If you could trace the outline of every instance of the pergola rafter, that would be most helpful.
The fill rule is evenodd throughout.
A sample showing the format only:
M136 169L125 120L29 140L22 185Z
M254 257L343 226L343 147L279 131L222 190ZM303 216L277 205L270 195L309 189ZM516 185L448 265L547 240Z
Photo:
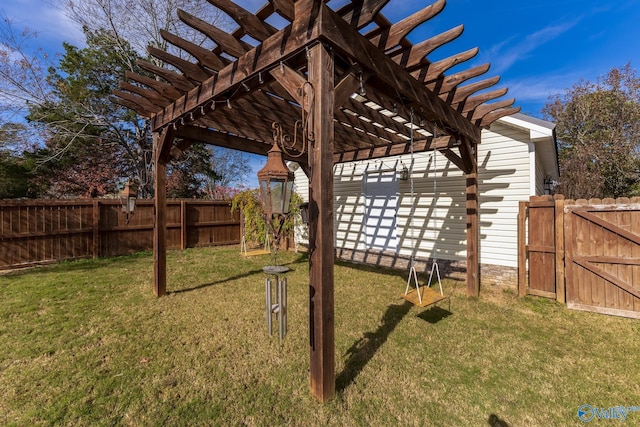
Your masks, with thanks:
M209 50L164 30L161 35L170 44L184 51L188 60L150 46L149 53L167 66L138 61L139 66L156 78L130 73L114 94L114 101L150 119L154 138L156 173L156 207L154 287L157 296L166 293L165 222L164 218L166 163L194 143L212 144L265 155L273 143L272 122L280 122L286 132L293 132L294 123L306 114L313 137L310 148L298 143L289 149L286 157L297 160L310 177L310 285L311 383L313 394L321 400L329 399L335 391L333 367L333 165L342 162L373 159L413 152L438 150L467 174L467 287L469 296L478 295L478 202L476 145L480 142L481 129L504 116L518 112L511 99L490 102L506 94L506 89L487 90L498 83L499 76L471 82L489 70L489 63L447 75L448 70L478 55L477 47L434 62L427 55L458 38L464 31L462 24L414 45L406 36L444 10L446 0L439 0L395 24L379 13L391 0L352 0L335 11L326 0L270 0L255 14L228 0L206 0L233 18L239 27L230 33L181 10L175 11L182 22L206 36L216 46ZM271 22L285 22L282 28L275 28Z

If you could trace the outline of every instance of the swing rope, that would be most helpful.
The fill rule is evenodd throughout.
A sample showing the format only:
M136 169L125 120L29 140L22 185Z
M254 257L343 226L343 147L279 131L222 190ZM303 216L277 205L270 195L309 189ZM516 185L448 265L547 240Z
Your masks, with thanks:
M420 304L422 304L422 299L419 287L416 268L415 267L415 243L414 238L413 215L410 215L409 220L409 224L411 239L411 245L410 268L405 291L405 296L407 295L413 279ZM410 168L409 172L410 176L410 187L411 203L415 207L414 184L413 168L414 166L414 113L413 108L411 108L410 117Z
M435 271L437 277L441 296L443 292L438 262L437 261L437 230L434 223L433 227L434 239L432 254L432 266L427 284L427 288L431 286L432 279ZM433 202L434 206L433 213L436 213L438 196L437 189L437 176L438 172L437 165L437 152L434 146L433 159L434 168L433 183ZM435 142L437 135L437 124L434 123L434 128L433 137Z
M440 295L436 297L434 293L431 294L427 293L427 301L423 304L422 294L418 280L415 265L415 246L413 222L413 215L410 215L408 225L410 228L412 251L410 261L410 269L404 296L408 300L415 304L414 296L409 296L409 289L413 283L415 286L418 303L421 307L429 305L448 298L444 295L439 268L437 260L437 228L433 225L434 235L434 242L432 250L432 265L431 270L426 288L430 288L434 273L435 273L438 280ZM414 161L414 148L413 109L411 110L410 137L410 151L411 157L410 180L410 189L412 206L415 206L414 181L413 171ZM437 198L438 194L437 181L437 172L438 174L436 155L435 142L437 138L437 124L434 124L433 138L434 144L433 162L434 166L433 178L434 182L432 202L433 207L432 216L437 208Z

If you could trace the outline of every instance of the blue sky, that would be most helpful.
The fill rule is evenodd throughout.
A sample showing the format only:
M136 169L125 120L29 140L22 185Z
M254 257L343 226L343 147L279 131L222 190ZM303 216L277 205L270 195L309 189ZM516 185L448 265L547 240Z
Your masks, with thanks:
M497 0L450 0L442 13L417 29L409 36L412 41L417 42L461 24L465 24L465 31L461 37L431 54L430 58L436 60L475 47L480 47L480 54L460 68L491 62L492 68L484 77L499 75L503 78L499 85L509 87L509 97L513 97L525 113L540 117L542 108L550 95L560 93L580 79L594 80L612 68L631 63L634 68L640 67L640 0L624 0L613 2L603 2L591 0L539 0L532 2ZM62 40L81 45L83 39L81 31L66 19L54 5L56 1L42 0L13 0L0 6L0 13L11 18L19 24L38 31L39 37L33 42L45 47L49 51L62 51ZM382 11L393 23L433 2L431 0L392 0ZM267 0L237 0L237 3L252 11L257 10ZM331 5L344 3L344 0L332 0Z
M640 0L622 0L614 2L605 2L590 0L539 0L532 2L497 0L449 0L443 12L411 33L409 37L415 43L463 23L466 28L461 37L431 54L430 59L435 60L475 47L481 48L478 56L463 65L461 69L489 62L493 65L485 77L499 75L503 78L498 85L509 87L508 97L514 97L524 113L540 117L542 108L550 96L562 92L581 79L593 81L614 67L624 66L628 61L636 69L640 68ZM0 6L0 13L11 18L16 22L39 32L36 42L50 51L61 51L63 39L75 44L82 44L82 32L72 24L48 0L13 0ZM436 0L391 0L383 12L393 23L424 7ZM237 3L255 12L267 0L236 0ZM331 5L343 4L345 0L332 0Z

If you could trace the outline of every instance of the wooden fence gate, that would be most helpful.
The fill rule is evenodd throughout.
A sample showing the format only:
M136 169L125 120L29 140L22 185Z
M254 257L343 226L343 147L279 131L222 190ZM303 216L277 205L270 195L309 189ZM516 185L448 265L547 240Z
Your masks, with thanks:
M519 217L519 295L527 294L553 298L566 303L569 308L628 317L640 318L640 199L563 200L562 196L531 197L530 202L521 202Z

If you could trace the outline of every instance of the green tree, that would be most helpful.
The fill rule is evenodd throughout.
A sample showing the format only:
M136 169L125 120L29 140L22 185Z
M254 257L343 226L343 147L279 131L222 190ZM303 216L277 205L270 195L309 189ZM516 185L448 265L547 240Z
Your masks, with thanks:
M197 0L172 0L136 2L92 0L85 2L65 2L64 6L71 17L83 24L88 46L80 48L64 43L64 52L56 63L40 49L32 49L31 44L38 34L27 30L19 33L8 19L0 24L0 123L24 123L23 117L28 120L16 141L22 148L11 153L10 161L29 167L30 188L40 196L59 197L74 197L118 192L118 186L126 177L139 180L139 195L150 198L153 194L152 137L148 122L129 110L110 101L111 92L125 79L127 70L144 74L136 65L145 44L174 49L160 38L160 29L170 30L188 38L189 28L179 27L175 9L186 5L190 9L204 7ZM224 175L235 169L211 157L212 151L202 146L194 146L170 163L168 169L169 194L178 197L196 197L209 196L211 189L229 181ZM213 23L219 16L219 11L207 5ZM123 21L121 11L137 10ZM239 157L235 161L246 170L247 161ZM212 40L193 40L205 45Z
M543 109L545 116L557 124L557 133L561 174L558 190L569 198L576 199L581 198L630 197L640 194L640 80L637 76L637 72L629 64L620 68L614 68L607 74L593 83L586 81L580 81L563 94L555 96Z
M130 47L123 52L117 52L104 45L108 39L104 31L91 32L86 30L87 48L80 49L67 43L63 45L65 51L57 65L49 68L47 81L51 88L51 94L45 102L31 105L27 118L33 125L41 127L45 136L45 148L39 152L40 161L50 180L50 195L57 197L86 195L93 191L99 194L114 193L123 177L136 177L142 184L142 194L150 193L149 185L151 142L146 122L128 110L107 100L111 93L125 77L129 62L122 60L123 54L132 58L138 57Z
M30 163L15 153L19 152L19 133L24 130L25 126L12 123L5 123L0 126L0 199L11 198L20 198L29 197L33 194L30 190L29 184L32 172Z

